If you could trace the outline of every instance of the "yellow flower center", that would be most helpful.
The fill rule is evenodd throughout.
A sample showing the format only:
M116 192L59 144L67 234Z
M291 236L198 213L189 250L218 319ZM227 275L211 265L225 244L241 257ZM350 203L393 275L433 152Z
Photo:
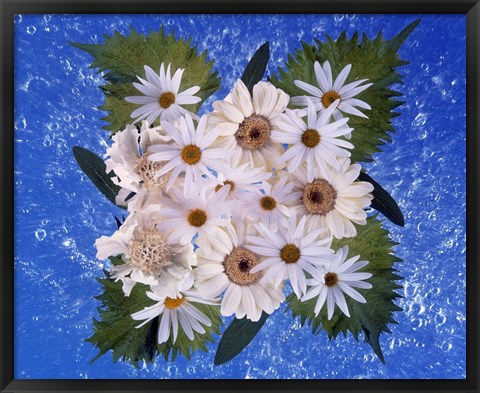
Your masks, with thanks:
M260 199L260 204L263 209L269 211L273 210L276 206L276 202L273 198L269 196L265 196Z
M163 94L162 95L159 99L159 103L162 108L166 109L170 107L175 101L175 96L174 94L170 92L167 92Z
M280 256L283 261L288 264L295 263L299 260L301 255L300 250L296 245L292 244L288 244L282 248L280 252Z
M334 209L337 196L337 193L334 187L325 179L316 179L311 183L307 184L304 189L303 196L303 202L306 209L310 214L316 214L325 215L329 212Z
M174 309L179 307L184 301L184 297L182 296L183 297L172 299L174 298L166 297L166 298L164 302L166 308L167 307L169 309Z
M181 156L185 163L190 164L188 165L193 165L197 164L200 160L202 155L202 153L199 147L195 145L191 144L192 145L186 145L182 150Z
M236 248L226 257L223 263L227 277L234 283L238 285L249 285L257 282L260 276L260 271L251 275L250 270L259 263L257 257L251 252L242 248Z
M269 123L266 119L261 116L253 115L244 119L244 120L239 126L239 127L235 134L237 141L241 147L252 150L261 148L264 144L268 142L270 135L271 127Z
M338 277L336 273L328 272L330 273L325 274L324 278L325 284L327 287L331 287L336 285L339 282Z
M215 192L218 192L222 187L226 185L230 185L230 189L229 193L230 193L234 190L235 186L235 185L232 181L228 180L227 180L223 182L223 185L220 184L215 187Z
M320 134L317 130L313 129L307 129L302 135L302 141L305 146L312 148L318 145L319 144L321 139Z
M207 219L207 215L206 214L203 210L199 209L195 209L190 211L187 219L188 219L189 224L195 227L200 227L204 225Z
M332 104L338 99L341 99L340 95L337 92L333 91L328 91L322 96L321 101L324 108L327 108Z

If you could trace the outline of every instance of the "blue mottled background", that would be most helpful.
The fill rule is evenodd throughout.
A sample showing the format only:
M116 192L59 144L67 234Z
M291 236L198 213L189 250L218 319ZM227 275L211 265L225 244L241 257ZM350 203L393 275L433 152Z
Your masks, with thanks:
M15 15L15 378L443 378L466 378L465 246L466 238L465 219L465 17L458 15L388 16L352 15L38 15ZM335 37L345 28L350 36L356 29L373 36L381 29L385 37L389 38L420 16L423 21L402 47L399 54L411 63L399 70L405 76L404 85L396 86L405 96L407 103L400 108L402 115L394 120L397 133L392 141L368 168L372 176L391 192L405 214L406 226L401 228L385 223L395 241L402 243L395 249L404 262L398 267L405 278L403 296L397 303L406 310L395 315L399 325L391 325L392 334L381 338L387 365L382 365L369 346L348 337L329 342L324 333L313 337L309 327L303 327L282 310L272 316L252 343L242 354L226 365L215 367L213 361L216 345L209 345L209 353L199 352L190 361L180 358L173 364L162 360L138 370L126 364L114 364L109 353L90 366L97 349L83 340L90 336L100 287L95 278L101 276L104 265L95 259L94 239L116 230L113 215L120 213L94 187L78 169L71 152L72 146L79 144L103 156L109 134L101 129L104 113L96 108L102 104L102 77L89 67L92 57L70 46L68 42L103 43L103 34L111 34L116 30L126 34L131 24L140 32L156 31L162 23L175 29L176 35L191 36L202 51L207 49L223 79L223 88L205 104L203 111L211 109L212 101L224 97L257 47L270 40L272 57L267 71L271 74L304 39L308 42L327 33Z

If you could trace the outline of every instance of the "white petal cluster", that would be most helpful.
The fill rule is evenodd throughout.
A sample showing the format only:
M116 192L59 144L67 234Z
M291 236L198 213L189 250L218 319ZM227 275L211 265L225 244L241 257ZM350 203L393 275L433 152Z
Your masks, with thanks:
M313 103L317 111L322 111L328 109L331 104L338 99L339 103L332 114L337 121L343 117L342 113L346 113L366 118L368 117L356 108L360 108L369 110L372 108L367 103L361 100L353 98L371 86L372 83L361 85L368 80L357 80L345 85L345 83L351 71L352 65L347 65L343 68L334 81L330 64L327 60L322 67L318 61L314 63L315 76L317 80L318 86L314 86L299 80L294 81L295 85L310 95L291 97L291 104L298 106L308 106L309 101Z
M371 109L365 102L353 98L371 85L356 81L346 84L351 68L347 65L333 82L331 67L327 61L322 67L318 62L314 65L318 86L312 86L298 80L295 84L311 95L291 98L268 82L257 82L251 94L243 82L238 80L226 98L213 104L214 110L201 117L186 110L181 105L198 103L198 85L179 92L183 72L180 68L171 76L172 65L161 65L159 75L145 65L145 79L139 76L134 85L144 96L126 97L127 102L142 105L130 115L136 122L142 120L141 127L130 125L115 134L107 151L107 172L113 171L115 183L121 187L116 203L127 207L129 215L113 235L100 237L96 242L98 259L112 258L111 278L122 281L125 296L129 296L136 283L146 284L151 289L145 293L155 304L142 310L133 310L132 319L140 321L139 327L155 318L159 318L158 341L175 343L181 330L191 341L213 323L197 306L201 303L220 307L221 315L258 321L263 313L272 314L285 299L285 284L290 284L296 296L303 300L317 298L315 313L319 313L326 303L328 318L332 317L336 304L345 315L350 316L344 295L362 303L366 299L353 288L369 289L372 285L363 281L371 276L368 272L357 272L369 262L357 262L359 256L351 256L347 261L348 249L332 250L332 239L356 236L355 225L364 225L373 187L370 183L358 181L361 166L350 162L350 151L356 147L346 139L354 130L348 126L349 118L342 115L366 116L356 108ZM289 102L304 109L287 109Z
M137 75L137 79L142 83L133 82L133 86L143 95L139 96L129 96L124 99L130 103L142 105L131 113L131 117L135 123L141 120L146 119L148 123L153 124L155 120L172 122L178 119L183 115L189 114L196 119L198 116L188 110L184 109L182 105L195 104L201 101L201 98L194 95L200 90L200 86L193 86L179 93L180 85L184 69L177 69L172 78L170 63L165 72L165 66L162 62L158 75L149 66L145 65L144 70L145 70L146 80Z
M358 255L347 260L348 250L348 246L344 246L343 248L339 249L335 255L335 262L329 266L321 266L315 274L307 282L309 289L306 294L302 299L304 301L317 297L317 299L314 311L317 316L325 303L327 304L327 315L329 320L332 318L336 304L346 316L350 317L350 315L344 294L346 294L355 301L362 303L366 303L366 299L357 291L353 288L371 289L372 285L364 280L368 279L373 276L369 272L357 272L368 265L368 261L358 261L359 257Z
M267 82L258 82L253 89L253 98L244 84L239 78L230 93L225 100L215 102L213 106L215 111L210 114L208 124L212 131L219 133L214 145L226 149L233 149L235 153L231 159L231 164L234 168L242 164L248 163L257 168L261 168L268 172L274 167L278 166L277 160L283 152L282 147L271 138L271 133L276 130L275 120L285 111L289 101L289 97L286 93Z

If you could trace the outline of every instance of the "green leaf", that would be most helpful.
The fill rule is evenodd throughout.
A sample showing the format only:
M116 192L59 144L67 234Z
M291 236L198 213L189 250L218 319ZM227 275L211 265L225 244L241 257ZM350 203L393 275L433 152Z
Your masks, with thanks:
M115 198L118 194L120 187L113 183L112 179L115 175L112 170L108 175L106 172L106 166L104 161L94 153L86 149L79 146L75 146L72 148L74 157L80 167L85 174L93 183L101 193L105 195L111 202L115 204Z
M182 91L193 86L200 86L200 91L195 94L203 100L197 104L183 106L188 110L196 113L204 101L220 87L220 80L217 71L213 72L213 61L207 61L207 51L198 54L197 48L191 46L191 39L186 40L182 38L176 39L174 33L166 34L163 25L159 32L151 32L147 35L139 34L132 27L128 37L116 32L111 36L104 35L104 44L91 44L69 43L73 46L87 52L95 58L89 68L98 68L99 72L106 71L104 78L110 83L102 88L106 96L105 104L101 109L107 110L110 114L104 119L111 124L104 128L114 133L123 128L132 121L129 114L139 106L135 104L127 103L123 98L142 94L131 84L139 77L145 78L144 64L149 66L157 73L162 63L166 66L170 63L172 76L179 67L185 69L179 91Z
M109 259L113 266L117 266L125 264L125 262L122 258L120 254L119 256L113 256L109 257Z
M378 183L366 173L360 173L360 174L357 180L362 181L368 182L374 186L374 189L372 194L374 198L371 203L371 207L375 209L384 215L388 219L395 224L402 227L404 226L404 218L402 213L400 209L395 201L387 191L381 187L379 183Z
M366 280L374 286L370 289L357 289L366 299L368 303L362 304L345 295L347 304L351 317L347 317L336 307L332 319L328 320L325 304L317 317L315 317L314 310L317 298L312 299L302 302L292 293L287 298L288 306L294 316L299 316L302 324L309 323L315 335L324 329L327 333L329 339L336 338L340 332L346 336L349 331L358 341L359 333L363 333L364 341L370 345L380 360L384 363L384 359L380 344L380 335L384 332L391 332L387 326L390 323L397 323L393 318L393 312L403 310L394 303L395 299L401 297L395 290L402 288L395 282L402 279L393 267L395 263L402 261L393 254L393 246L397 244L390 239L387 231L381 227L381 222L374 217L369 217L365 226L357 226L357 237L334 240L332 247L335 251L345 245L349 245L349 258L360 254L360 260L366 260L370 263L362 270L371 273L372 277Z
M353 65L345 83L350 83L357 80L365 79L374 84L355 97L366 102L371 106L371 110L361 110L367 115L368 119L352 115L346 115L350 118L348 125L353 128L351 142L355 147L352 151L352 162L366 162L373 161L372 155L381 151L380 147L391 140L391 133L395 132L391 120L399 114L393 111L404 102L394 98L403 95L399 92L389 88L391 84L402 83L402 77L395 69L408 63L400 59L397 52L400 46L421 21L417 20L408 26L390 40L384 40L380 32L373 41L364 34L360 43L357 31L349 40L344 30L336 40L327 36L325 43L316 39L313 45L302 42L302 49L297 49L294 55L289 55L284 69L278 68L278 74L271 77L272 83L277 87L282 89L291 96L299 96L307 94L302 90L294 85L294 80L300 80L312 85L318 86L314 70L314 62L319 61L321 65L328 60L332 69L333 77L336 78L343 68L349 64Z
M268 62L270 54L269 47L269 42L267 41L257 49L253 56L247 65L241 78L251 94L253 93L253 86L261 80L265 72Z
M207 344L214 341L212 334L220 335L220 326L223 324L220 316L220 306L207 305L202 303L189 302L197 309L208 317L212 322L212 326L209 327L202 325L206 331L202 335L194 330L194 339L190 340L186 335L180 325L179 327L177 341L173 344L173 332L167 342L157 345L157 349L158 353L162 354L165 360L169 360L174 361L180 353L190 360L193 352L200 350L202 350L208 353Z
M147 338L152 322L150 322L138 329L136 328L140 323L131 318L131 314L155 303L144 294L150 287L137 283L132 290L131 295L126 298L123 292L121 280L116 282L108 278L98 280L103 285L103 294L95 297L102 302L99 312L100 320L94 319L94 334L89 338L84 340L93 344L99 349L99 354L91 361L93 362L106 353L111 350L114 362L119 360L128 361L136 367L139 367L139 361L150 362L154 359L156 348L148 345Z
M253 322L245 317L241 319L234 319L225 331L220 341L214 360L214 365L220 365L229 361L239 354L253 339L268 318L269 314L262 312L262 315L259 321Z
M131 319L131 314L156 303L144 294L150 289L147 285L136 283L129 297L124 296L121 281L116 282L108 278L98 280L103 285L103 293L95 298L101 301L99 312L100 320L94 319L94 334L85 341L92 343L100 350L93 362L111 350L114 362L120 360L128 362L138 368L140 361L148 363L155 361L156 357L161 353L167 361L170 354L172 362L179 353L190 359L192 352L200 349L207 351L206 343L214 341L212 337L213 333L220 334L221 319L220 314L220 307L191 302L191 304L206 315L213 322L211 327L204 326L206 332L202 334L195 332L193 342L187 337L179 325L177 341L173 344L173 333L166 343L158 344L158 327L161 320L161 315L140 328L135 328L142 322ZM120 257L111 257L110 259L113 265L119 265L124 263ZM108 272L104 273L108 276Z

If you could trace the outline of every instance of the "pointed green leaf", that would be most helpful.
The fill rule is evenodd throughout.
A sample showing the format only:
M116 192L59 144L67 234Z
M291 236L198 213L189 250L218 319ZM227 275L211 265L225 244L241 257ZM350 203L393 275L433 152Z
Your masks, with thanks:
M105 71L104 78L110 83L102 88L106 96L105 105L101 108L109 112L105 120L110 124L104 127L114 133L122 129L134 120L129 115L140 106L125 101L125 97L142 95L131 83L137 81L137 76L146 79L144 66L147 65L158 73L162 62L166 66L171 63L171 75L179 68L184 69L179 91L183 91L194 86L200 86L200 91L195 94L203 100L196 104L182 106L186 109L196 113L203 102L220 87L220 80L217 71L213 71L213 60L208 62L206 51L198 55L197 47L191 47L191 39L186 40L182 38L176 39L173 32L167 35L162 25L160 32L151 32L147 35L139 34L132 27L128 37L116 32L111 36L104 35L105 39L103 44L91 44L71 43L71 45L87 52L95 58L89 68L98 68L99 72Z
M124 361L128 361L136 367L139 367L139 361L143 361L147 362L152 361L155 355L155 351L147 345L147 337L152 321L142 327L137 329L139 322L132 319L131 314L145 307L153 305L155 302L146 296L145 293L150 287L137 283L134 287L129 297L125 297L122 288L122 282L106 278L99 280L103 287L103 294L97 297L102 303L99 309L100 320L94 319L94 334L89 338L84 340L93 344L99 349L99 354L91 361L93 362L106 353L111 350L114 362L120 359Z
M239 354L253 339L268 318L269 314L262 312L262 315L259 321L253 322L245 317L241 319L234 319L225 331L220 341L214 360L214 365L220 365L229 361Z
M366 173L360 173L358 180L368 182L374 186L374 190L372 194L374 198L371 203L371 207L384 215L388 219L393 223L399 226L404 227L404 217L399 207L395 201L387 191L378 183Z
M173 344L173 333L166 343L158 344L158 328L161 320L161 316L153 319L141 328L136 327L142 323L131 318L131 314L156 303L144 294L150 289L147 285L136 283L129 297L125 297L122 287L122 282L106 278L99 280L103 287L103 293L95 298L101 301L101 305L98 310L100 318L94 320L94 334L84 341L92 343L100 350L93 362L111 350L114 362L120 360L128 362L138 368L140 360L147 363L153 362L160 353L167 361L170 356L172 362L179 353L190 359L192 352L200 349L207 352L206 343L213 342L212 333L220 334L219 326L221 326L220 307L190 302L195 307L212 321L212 327L204 326L205 333L194 332L194 340L190 340L179 325L177 341ZM111 262L115 265L124 263L120 257L110 257ZM109 272L103 271L108 276Z
M415 29L421 22L421 21L422 20L418 19L413 22L407 26L399 33L389 41L388 40L389 44L391 50L397 51L400 47Z
M332 319L329 321L325 304L316 318L314 312L317 297L303 302L292 293L287 298L288 306L294 316L299 316L302 324L307 323L312 326L312 331L317 334L324 329L330 339L334 339L341 333L346 336L349 331L358 341L359 333L363 334L365 342L369 344L382 362L384 361L380 345L380 337L383 332L390 332L387 324L396 322L392 316L393 312L402 310L393 301L401 296L394 291L401 288L396 282L403 278L396 274L393 264L402 261L394 255L392 249L395 244L388 236L388 231L381 227L381 223L374 217L368 217L366 226L357 226L357 236L339 240L335 239L332 245L333 250L337 250L345 245L349 246L349 258L360 254L360 260L366 260L370 263L361 270L372 274L371 278L366 281L372 284L372 289L356 289L367 301L364 305L345 295L347 304L351 317L347 317L336 307Z
M358 32L349 40L344 32L335 40L328 36L325 42L315 39L315 45L308 45L302 42L302 49L296 51L294 56L289 56L284 69L280 68L278 74L271 77L272 83L277 87L282 89L291 96L302 96L307 93L293 84L295 80L300 80L312 85L319 86L314 71L314 62L319 61L321 65L328 60L331 66L333 77L336 78L343 68L349 64L353 65L345 84L362 79L374 84L355 97L366 102L371 106L371 110L361 109L368 118L345 114L349 119L348 125L354 129L350 142L356 147L352 150L351 160L355 162L372 161L372 154L382 151L380 147L391 140L391 133L395 132L392 123L392 119L399 114L392 111L402 103L394 98L402 94L389 88L391 84L402 83L402 77L395 69L408 63L400 59L397 52L400 46L417 26L420 21L415 21L390 40L384 40L380 33L373 41L364 33L361 43L358 43ZM316 56L312 60L312 52Z
M247 65L241 79L249 90L251 95L253 91L253 86L257 83L262 79L266 69L268 62L270 54L268 41L261 45L256 51Z
M112 182L112 178L114 175L113 171L108 174L106 172L106 166L104 161L94 153L86 149L79 146L75 146L72 148L74 157L80 167L85 174L93 183L101 193L105 195L111 202L115 204L115 198L118 194L120 187Z

